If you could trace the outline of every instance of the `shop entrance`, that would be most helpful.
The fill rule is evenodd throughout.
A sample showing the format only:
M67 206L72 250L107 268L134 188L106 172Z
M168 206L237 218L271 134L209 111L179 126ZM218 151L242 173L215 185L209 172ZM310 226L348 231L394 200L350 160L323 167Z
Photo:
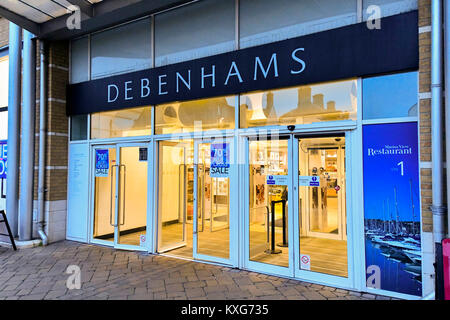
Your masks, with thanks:
M231 222L231 184L234 168L231 164L233 149L233 139L223 139L219 142L212 140L200 140L160 141L158 149L158 237L158 252L177 256L227 264L231 264L230 248Z
M145 249L147 234L147 199L149 147L147 143L130 143L128 144L107 145L93 147L93 172L92 176L94 189L93 200L92 242L116 247L122 249Z
M256 270L315 280L326 277L348 277L348 261L346 211L346 171L345 160L346 140L344 134L314 137L291 134L275 138L248 138L248 192L249 209L246 214L246 247L247 267Z

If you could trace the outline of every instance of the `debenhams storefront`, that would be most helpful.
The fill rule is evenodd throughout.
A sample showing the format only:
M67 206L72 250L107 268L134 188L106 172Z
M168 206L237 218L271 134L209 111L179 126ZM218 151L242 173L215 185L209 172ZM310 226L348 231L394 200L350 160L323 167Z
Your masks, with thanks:
M382 19L366 22L369 14L358 6L359 1L329 1L326 6L309 1L209 1L197 2L82 37L71 41L70 72L71 83L68 88L68 111L70 126L67 238L127 250L139 250L235 267L340 287L372 292L388 292L421 297L421 247L417 120L418 19L416 1L382 1Z

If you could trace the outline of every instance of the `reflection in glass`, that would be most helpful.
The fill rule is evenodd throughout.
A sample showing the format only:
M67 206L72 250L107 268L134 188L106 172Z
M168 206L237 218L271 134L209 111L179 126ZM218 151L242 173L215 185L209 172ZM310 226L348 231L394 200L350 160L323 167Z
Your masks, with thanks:
M70 76L71 76L70 83L77 83L89 80L89 68L88 45L88 36L82 38L71 41L71 52L70 57L71 61Z
M357 21L357 0L304 0L300 1L284 0L279 0L275 1L271 0L240 0L240 47L244 48L282 40L308 34L322 31L356 23Z
M93 238L98 239L114 242L114 231L115 207L115 200L116 190L115 186L116 178L116 170L113 170L113 165L116 165L116 150L114 146L113 148L107 148L109 157L109 167L107 176L95 176L94 197L94 215Z
M113 75L146 69L151 67L152 58L151 55L151 24L149 19L145 19L134 22L92 35L91 40L91 65L92 79L95 79Z
M272 125L305 124L324 121L351 120L356 120L357 102L356 80L349 80L347 81L333 82L314 85L250 93L241 95L240 102L240 124L242 128Z
M230 177L211 177L211 143L203 143L198 145L198 202L198 236L197 251L199 254L227 259L229 258L230 239L230 190Z
M249 221L249 232L250 236L249 243L249 254L250 260L285 267L289 267L289 248L287 243L288 217L288 189L287 184L288 178L288 140L277 140L257 141L251 140L249 143L250 200Z
M417 96L418 88L418 79L417 72L410 72L408 73L402 73L373 77L363 79L363 120L372 119L407 117L418 116L418 100Z
M138 136L151 135L151 107L140 107L142 108L123 109L123 110L95 113L91 114L91 139Z
M158 105L155 109L155 134L164 134L190 132L217 129L215 130L234 129L235 111L235 102L236 100L234 96L222 97L196 100Z
M182 7L159 14L155 15L155 63L156 67L204 57L234 50L235 46L235 0L210 0L208 1L201 1Z
M299 140L299 199L300 257L309 255L309 270L317 272L346 277L348 276L347 253L346 218L345 196L346 192L345 179L345 137L331 137L329 138L311 138ZM310 181L317 183L311 186Z
M194 146L192 140L186 140L180 141L173 140L159 142L158 155L158 252L164 252L168 251L172 254L179 256L190 258L193 256L193 191L194 178L193 163Z

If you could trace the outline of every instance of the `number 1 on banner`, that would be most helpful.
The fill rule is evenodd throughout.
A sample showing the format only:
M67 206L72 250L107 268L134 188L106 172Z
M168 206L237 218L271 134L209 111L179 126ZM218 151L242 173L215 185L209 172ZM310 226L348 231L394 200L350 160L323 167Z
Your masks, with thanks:
M401 176L404 176L404 165L403 161L400 162L396 165L399 166L400 166Z

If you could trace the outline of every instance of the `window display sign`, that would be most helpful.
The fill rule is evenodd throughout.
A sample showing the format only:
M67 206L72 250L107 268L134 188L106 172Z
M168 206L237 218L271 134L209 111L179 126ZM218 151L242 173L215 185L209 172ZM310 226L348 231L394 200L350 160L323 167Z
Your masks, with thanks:
M7 171L6 173L7 165L7 140L0 140L0 179L6 179L6 177Z
M108 177L109 173L109 150L107 149L99 149L95 150L95 176L98 177Z
M219 178L217 177L227 178L229 177L230 161L230 154L229 143L222 143L220 144L211 144L211 158L210 177Z
M299 186L318 187L320 186L320 177L316 176L299 176Z
M412 122L400 123L365 125L363 129L363 139L364 207L365 241L367 286L379 289L420 296L422 295L422 268L419 189L418 143L417 122Z
M268 175L267 178L267 184L270 185L288 185L288 176L286 175Z

